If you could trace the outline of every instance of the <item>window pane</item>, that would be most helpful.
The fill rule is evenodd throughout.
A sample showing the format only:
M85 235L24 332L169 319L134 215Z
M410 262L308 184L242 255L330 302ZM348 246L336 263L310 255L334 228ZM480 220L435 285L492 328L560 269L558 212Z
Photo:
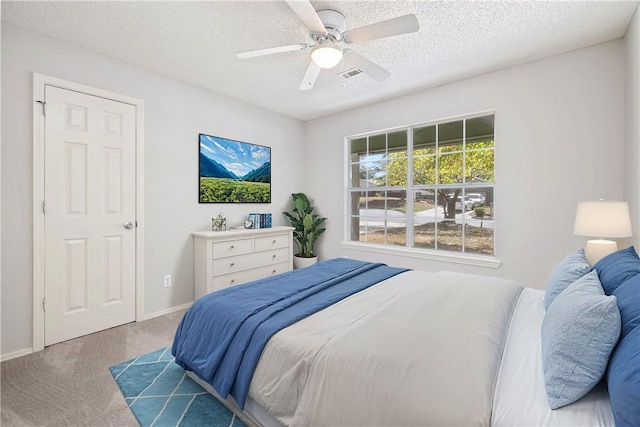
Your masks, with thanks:
M467 182L494 182L494 150L476 150L466 152L465 155L466 176Z
M456 213L462 211L461 201L462 193L462 189L457 188L444 188L437 191L437 202L438 206L437 217L438 221L445 219L456 219Z
M485 211L488 213L490 211L489 207L493 200L492 194L494 189L491 187L482 187L474 186L472 187L467 187L465 190L465 196L473 202L473 208L480 207L485 207Z
M413 158L413 185L423 185L436 184L436 156L422 156Z
M350 228L352 241L369 241L368 236L371 231L373 224L370 218L371 208L377 200L374 192L364 191L360 192L351 192L351 221Z
M463 121L461 120L459 121L445 123L438 125L438 146L443 147L451 145L461 144L463 140Z
M435 249L435 223L437 218L436 191L429 189L423 190L416 190L414 198L414 247Z
M494 116L492 115L469 119L466 120L466 139L467 143L481 141L494 140ZM471 148L468 145L467 148Z
M433 222L417 225L414 226L414 247L419 248L431 249L435 249L435 223Z
M465 252L489 255L493 255L494 242L493 235L493 221L483 221L481 220L477 222L470 221L465 230Z
M360 180L362 175L361 170L361 165L358 163L352 163L349 168L349 177L350 187L354 187L356 188L360 186Z
M356 154L365 153L367 149L367 139L365 138L361 138L357 139L352 139L351 142L351 152L352 154Z
M467 226L465 232L465 252L493 255L494 251L493 212L493 188L486 188L475 187L467 189L466 196L477 203L472 214L467 217Z
M438 158L438 184L444 184L463 183L463 153L440 155Z
M402 246L406 246L407 242L406 236L407 232L406 227L406 220L397 220L397 219L392 222L390 222L387 231L386 239L385 243L388 245Z
M386 177L386 185L394 187L402 186L403 187L407 186L407 178L408 170L407 159L405 158L397 159L399 158L391 158L383 172Z
M418 155L435 154L436 140L436 125L426 127L414 129L413 138L414 155Z
M369 149L368 154L385 154L387 150L386 145L386 134L380 134L382 135L369 136Z
M436 156L436 125L414 129L413 171L413 185L436 184Z
M366 198L362 197L365 193L357 191L355 192L350 192L349 197L350 195L349 207L350 211L350 226L349 230L350 240L355 241L367 241L361 237L367 237L361 233L361 226L360 213L366 209Z
M385 184L380 182L382 169L384 166L384 162L366 162L359 164L358 175L357 179L352 180L352 186L357 187L366 188L375 187Z
M387 191L387 208L385 213L386 225L386 244L395 245L406 246L406 191L402 190L396 191Z
M454 220L446 219L438 223L436 232L437 248L439 250L444 250L460 252L462 251L462 224L458 223Z
M401 245L406 246L406 191L400 190L398 191L366 192L366 195L360 197L360 206L359 241L365 241L371 243L382 244Z
M389 153L397 153L398 156L405 157L407 156L407 130L401 130L403 131L393 132L388 134L388 149Z
M361 225L360 217L350 217L350 241L354 241L356 242L360 241L362 242L366 242L366 233L361 231Z

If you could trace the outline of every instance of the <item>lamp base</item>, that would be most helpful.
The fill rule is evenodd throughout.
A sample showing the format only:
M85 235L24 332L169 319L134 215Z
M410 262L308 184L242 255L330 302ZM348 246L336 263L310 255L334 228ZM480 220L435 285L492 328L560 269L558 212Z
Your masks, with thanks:
M605 256L618 250L616 241L604 240L590 240L586 242L585 251L585 256L588 263L592 266Z

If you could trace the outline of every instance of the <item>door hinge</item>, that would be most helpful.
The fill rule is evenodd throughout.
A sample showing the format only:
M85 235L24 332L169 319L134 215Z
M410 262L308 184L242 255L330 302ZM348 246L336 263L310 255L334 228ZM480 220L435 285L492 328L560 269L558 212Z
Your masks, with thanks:
M46 214L46 201L43 201L42 204L42 210L43 214Z
M42 310L45 311L46 311L46 302L45 304L46 299L44 298L43 297L42 304Z
M45 117L46 115L46 103L47 105L46 101L42 101L38 100L35 102L42 104L43 107L42 112Z

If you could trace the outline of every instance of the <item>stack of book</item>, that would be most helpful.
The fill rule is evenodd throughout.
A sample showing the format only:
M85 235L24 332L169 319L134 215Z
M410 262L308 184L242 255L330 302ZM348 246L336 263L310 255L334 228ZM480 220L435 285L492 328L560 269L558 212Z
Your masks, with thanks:
M248 215L248 219L252 224L251 228L255 229L266 228L272 228L272 213L251 213Z

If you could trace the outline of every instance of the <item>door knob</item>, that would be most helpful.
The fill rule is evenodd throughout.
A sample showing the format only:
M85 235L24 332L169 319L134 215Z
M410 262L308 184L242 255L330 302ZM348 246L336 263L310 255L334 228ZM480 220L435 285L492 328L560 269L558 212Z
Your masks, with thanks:
M123 225L125 229L129 229L133 228L134 224L130 221L128 221L123 224Z

